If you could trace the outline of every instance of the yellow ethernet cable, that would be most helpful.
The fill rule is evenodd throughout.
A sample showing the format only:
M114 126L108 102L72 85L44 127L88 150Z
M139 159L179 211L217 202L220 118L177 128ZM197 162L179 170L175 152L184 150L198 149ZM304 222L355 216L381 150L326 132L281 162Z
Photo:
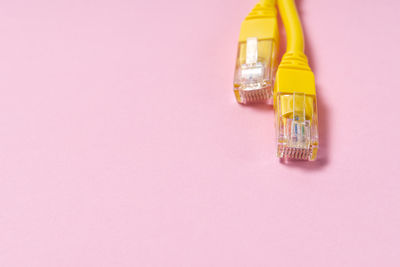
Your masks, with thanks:
M273 87L277 65L277 61L279 42L279 36L277 18L277 13L275 5L275 0L260 0L243 22L241 26L234 80L234 92L237 102L242 104L261 103L268 103L272 104L273 100Z
M276 74L276 79L274 89L274 105L276 121L277 145L277 157L285 159L316 160L318 145L318 126L316 92L314 75L309 66L307 58L304 53L304 41L302 28L296 8L294 0L278 0L278 8L284 24L287 35L287 50L283 57Z
M243 22L241 26L234 81L234 91L237 102L243 104L260 103L274 103L276 122L275 120L277 139L277 156L283 159L316 160L319 143L316 92L314 75L309 67L307 58L304 53L304 40L302 28L297 11L294 0L277 0L278 6L287 35L287 49L276 71L279 42L279 35L277 21L277 12L275 6L275 0L260 0Z

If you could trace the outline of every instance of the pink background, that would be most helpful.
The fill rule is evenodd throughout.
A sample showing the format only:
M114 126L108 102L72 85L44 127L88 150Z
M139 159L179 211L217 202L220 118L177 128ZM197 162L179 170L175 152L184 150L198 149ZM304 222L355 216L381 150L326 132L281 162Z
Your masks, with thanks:
M89 0L7 0L0 2L0 265L8 267L120 266L277 267L399 267L400 263L399 76L400 1L303 0L298 3L305 29L307 50L318 86L321 146L319 161L311 164L297 163L282 166L275 157L273 109L264 106L244 107L235 103L232 91L232 81L240 24L257 0L171 0L167 1Z

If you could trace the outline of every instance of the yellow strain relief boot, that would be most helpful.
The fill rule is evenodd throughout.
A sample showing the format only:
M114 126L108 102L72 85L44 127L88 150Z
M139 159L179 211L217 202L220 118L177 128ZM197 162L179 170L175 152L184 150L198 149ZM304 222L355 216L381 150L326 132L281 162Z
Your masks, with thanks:
M315 82L314 75L309 67L307 58L304 53L304 42L302 29L295 5L293 0L278 0L278 6L285 28L287 35L287 50L282 59L277 72L274 93L274 104L276 121L277 145L277 157L285 159L315 160L317 155L318 145L318 125Z
M279 44L279 36L277 18L277 13L275 5L275 0L261 0L254 8L242 23L239 39L237 58L235 69L234 82L234 92L237 102L242 104L259 103L267 103L272 104L273 100L273 88L276 70Z

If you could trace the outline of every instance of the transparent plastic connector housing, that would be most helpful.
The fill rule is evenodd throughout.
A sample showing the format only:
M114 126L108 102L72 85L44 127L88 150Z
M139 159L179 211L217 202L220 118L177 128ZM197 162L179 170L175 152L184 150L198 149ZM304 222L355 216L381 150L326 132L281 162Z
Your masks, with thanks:
M267 103L272 104L273 100L273 86L277 65L276 61L277 52L273 40L259 40L256 38L248 38L246 42L239 43L235 70L234 85L234 91L237 102L242 104L261 103Z
M303 93L297 93L289 94L284 93L276 95L276 120L277 142L277 157L284 159L309 160L312 161L316 159L318 147L318 126L317 109L315 96L307 95Z

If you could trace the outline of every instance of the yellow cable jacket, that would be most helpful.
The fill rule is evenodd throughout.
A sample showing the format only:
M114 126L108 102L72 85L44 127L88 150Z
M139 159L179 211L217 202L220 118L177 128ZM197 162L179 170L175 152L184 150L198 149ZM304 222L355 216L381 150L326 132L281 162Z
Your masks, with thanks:
M285 27L287 38L287 52L304 52L304 41L303 32L301 24L294 0L278 0L278 5L279 11L282 18L283 23Z
M277 0L260 0L259 2L261 3L259 4L270 5L274 6L276 1Z

